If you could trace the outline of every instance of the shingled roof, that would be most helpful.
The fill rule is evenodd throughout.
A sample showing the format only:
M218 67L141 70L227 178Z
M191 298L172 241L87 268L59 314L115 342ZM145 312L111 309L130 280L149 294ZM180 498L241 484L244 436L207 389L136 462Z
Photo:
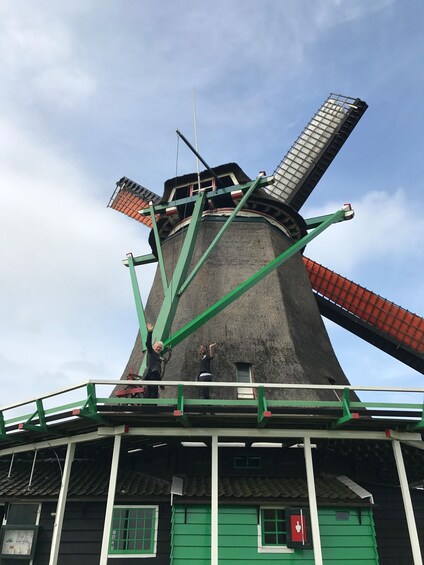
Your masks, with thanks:
M29 486L32 463L25 461L13 465L11 471L7 463L0 463L0 499L9 500L18 497L45 499L56 499L59 493L61 481L61 467L56 460L36 463L31 483ZM302 477L297 478L236 476L219 478L218 486L220 499L270 500L308 502L308 495L306 479ZM68 495L69 499L96 498L106 498L109 480L109 468L86 461L75 461L72 468ZM146 499L155 499L169 496L171 487L170 481L148 475L127 467L122 467L119 471L116 492L118 498L124 498L128 496ZM318 503L338 504L347 502L357 504L364 503L358 495L335 477L316 478L315 484ZM183 499L202 499L210 497L211 489L210 476L184 476Z

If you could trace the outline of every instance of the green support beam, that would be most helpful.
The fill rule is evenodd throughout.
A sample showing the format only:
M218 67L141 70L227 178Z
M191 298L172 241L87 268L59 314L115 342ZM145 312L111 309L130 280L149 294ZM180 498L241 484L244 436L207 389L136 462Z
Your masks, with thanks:
M346 210L342 209L332 214L325 216L321 224L314 229L261 269L255 274L230 292L182 328L178 330L170 337L164 339L165 345L173 347L182 341L220 312L273 271L279 267L332 224L343 220Z
M343 391L342 405L343 409L343 416L336 421L331 424L333 429L341 427L347 423L354 419L359 419L359 413L351 412L350 408L349 399L350 391L347 387Z
M267 402L265 394L264 386L263 385L259 387L257 392L258 408L257 424L259 428L263 428L268 422L271 417L271 413L267 407Z
M133 292L137 315L138 319L142 345L142 350L145 351L145 343L147 335L146 320L137 278L134 265L134 259L131 253L127 255L127 259L130 275Z
M177 391L177 408L174 412L174 415L180 422L184 427L189 427L189 422L187 417L184 411L184 392L183 385L178 384Z
M43 404L41 399L36 399L36 405L37 409L30 417L30 418L23 423L19 424L18 428L42 433L47 434L49 430L47 426ZM34 419L38 419L39 424L34 424L33 421Z
M94 421L102 424L109 425L107 421L98 414L97 407L97 401L95 387L94 383L87 383L87 399L83 405L82 408L73 410L72 415L90 419Z
M164 341L168 338L178 305L180 298L178 294L178 290L187 274L190 262L192 258L202 215L206 196L206 192L200 192L196 198L196 202L183 244L174 271L172 278L165 293L164 300L158 316L154 326L154 339ZM141 376L146 366L146 356L144 356L139 372Z
M164 261L162 251L161 243L158 229L156 220L156 216L155 209L152 203L149 208L152 223L152 227L154 234L155 241L157 250L159 267L160 269L162 282L164 293L166 293L168 288L168 284Z
M133 265L136 266L144 265L153 263L157 262L157 258L152 254L147 254L141 256L133 257ZM128 267L128 260L124 258L123 263L123 264Z
M178 294L181 296L193 280L195 276L225 233L232 223L237 214L253 192L258 186L263 177L258 177L251 185L227 219L224 224L194 268L190 274L179 289Z
M313 217L305 220L306 225L308 230L313 229L319 226L328 216L324 215L324 216ZM350 204L345 204L344 207L345 212L345 216L337 221L343 221L352 219L354 216L354 211Z
M206 199L210 199L225 195L229 195L235 190L244 192L249 190L254 181L250 181L246 183L234 185L225 188L212 191L204 192L206 195ZM156 214L160 214L165 212L169 207L181 206L183 207L195 203L197 199L197 195L196 195L153 206ZM264 188L273 182L271 177L260 177L258 188ZM147 208L139 211L139 215L145 216L150 215L150 209Z
M4 417L2 412L0 410L0 441L7 441L7 435Z

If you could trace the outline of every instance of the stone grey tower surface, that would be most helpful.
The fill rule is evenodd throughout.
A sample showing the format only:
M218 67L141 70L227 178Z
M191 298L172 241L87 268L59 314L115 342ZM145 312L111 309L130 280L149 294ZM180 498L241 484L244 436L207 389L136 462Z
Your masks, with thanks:
M216 381L236 382L243 375L255 382L329 385L329 383L345 385L349 383L335 355L316 303L302 257L299 252L173 348L172 356L166 367L165 381L188 381L196 379L200 344L217 343L212 367ZM250 277L306 234L306 223L297 212L259 188L254 192L181 297L171 329L171 334L192 320L246 279ZM207 199L200 225L189 273L208 247L236 205L228 192L222 196L208 170L199 175L202 186L216 191L217 196ZM157 221L164 261L169 282L181 249L193 207L188 204L179 209L178 215L173 220L164 215ZM174 201L195 194L198 174L191 174L166 181L162 203ZM155 324L164 296L160 273L158 268L146 307L146 319ZM226 187L250 181L237 164L232 163L213 169L222 186ZM139 371L143 356L141 340L139 335L122 376ZM305 389L296 391L296 399L335 399L333 391L313 391ZM236 398L242 389L211 388L211 398ZM293 398L295 392L288 390L267 390L267 398ZM152 233L149 239L153 253L157 253L154 237ZM167 388L161 396L175 395L175 390Z

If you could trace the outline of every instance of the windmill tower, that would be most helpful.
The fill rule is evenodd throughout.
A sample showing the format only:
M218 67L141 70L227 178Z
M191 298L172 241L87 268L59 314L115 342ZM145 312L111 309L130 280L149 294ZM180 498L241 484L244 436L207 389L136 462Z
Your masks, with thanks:
M424 320L304 257L303 252L308 242L334 223L353 218L353 212L348 205L326 217L305 219L298 212L368 107L362 100L331 94L299 136L271 177L261 174L252 181L235 162L212 169L202 160L207 170L167 180L162 198L124 177L119 181L109 206L130 216L152 228L149 239L153 254L141 257L128 256L126 262L131 274L140 326L140 332L123 376L134 370L142 374L146 319L155 322L155 337L174 349L172 359L167 367L165 381L195 380L199 343L218 342L218 348L214 368L218 380L247 382L313 384L348 384L330 344L320 313L419 370L424 371ZM158 260L158 268L145 312L141 301L134 267ZM304 390L304 399L327 398L330 393ZM217 389L214 394L218 398L229 393ZM240 389L239 394L254 394L248 389Z

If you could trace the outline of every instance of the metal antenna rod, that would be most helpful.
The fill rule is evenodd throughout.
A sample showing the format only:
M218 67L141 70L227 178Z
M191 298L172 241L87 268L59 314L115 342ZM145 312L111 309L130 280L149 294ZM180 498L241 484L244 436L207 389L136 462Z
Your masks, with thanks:
M184 136L177 128L176 132L178 135L202 163L206 168L213 176L216 179L217 183L221 183L219 178L215 173L196 150Z
M196 104L195 94L195 90L193 88L193 112L194 126L195 142L195 146L197 153L198 151L198 144L197 125ZM198 190L200 193L201 187L200 178L199 163L199 159L196 155L197 178L198 184Z

